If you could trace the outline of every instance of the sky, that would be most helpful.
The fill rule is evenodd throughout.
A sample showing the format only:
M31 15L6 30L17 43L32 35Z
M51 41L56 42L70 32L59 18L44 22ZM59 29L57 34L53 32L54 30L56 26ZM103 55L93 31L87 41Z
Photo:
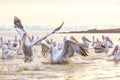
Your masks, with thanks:
M49 30L53 29L58 26L64 21L65 23L62 29L64 31L78 31L92 29L96 28L99 29L109 28L113 28L117 27L120 28L120 1L118 0L0 0L0 28L4 28L8 29L9 28L13 28L13 22L14 16L16 16L20 18L22 22L23 25L30 29L37 26L38 27L37 29L45 30Z

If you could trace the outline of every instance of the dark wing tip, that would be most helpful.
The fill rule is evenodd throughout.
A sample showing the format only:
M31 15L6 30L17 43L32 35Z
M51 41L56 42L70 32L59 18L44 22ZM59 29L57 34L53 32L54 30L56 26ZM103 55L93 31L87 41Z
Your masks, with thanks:
M82 51L81 55L86 57L87 56L89 55L86 53L90 53L89 52L81 46L79 46Z
M72 41L68 40L65 41L66 43L71 43L77 45L79 47L79 50L75 50L75 47L74 50L75 50L75 52L79 53L80 55L85 56L85 57L89 55L87 54L89 52L80 45ZM74 47L74 46L73 46Z
M63 23L52 32L54 33L59 30L60 30L64 23L65 22L61 22Z
M14 24L17 22L21 21L20 20L16 15L14 18Z
M22 28L23 30L23 27L21 23L21 20L17 17L15 15L14 19L14 23L16 26L14 27Z

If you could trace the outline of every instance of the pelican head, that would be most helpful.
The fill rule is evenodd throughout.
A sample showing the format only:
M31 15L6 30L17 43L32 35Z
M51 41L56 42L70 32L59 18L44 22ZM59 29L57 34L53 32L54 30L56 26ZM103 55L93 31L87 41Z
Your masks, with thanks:
M119 47L119 45L116 45L114 51L118 51Z
M108 56L110 56L115 55L119 48L119 45L116 45L111 55Z
M83 35L82 40L85 42L86 41L90 43L92 42L89 40L84 36ZM94 37L93 36L93 38L94 38Z
M67 40L66 35L63 39L63 41L66 41Z
M105 37L106 36L102 35L102 39L104 42L105 38Z

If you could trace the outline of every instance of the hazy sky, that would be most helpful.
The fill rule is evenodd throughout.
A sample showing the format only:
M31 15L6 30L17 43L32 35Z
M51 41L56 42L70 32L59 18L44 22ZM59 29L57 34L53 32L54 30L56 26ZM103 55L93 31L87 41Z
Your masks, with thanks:
M102 25L115 25L120 26L120 1L118 0L0 0L0 26L4 27L5 28L9 28L13 27L13 20L14 16L18 16L22 21L22 24L25 26L38 26L46 28L47 27L52 28L61 24L63 20L64 22L65 20L65 24L63 28L64 29L81 30L97 28L101 29L105 27ZM107 28L112 28L108 26ZM79 27L82 26L84 27Z

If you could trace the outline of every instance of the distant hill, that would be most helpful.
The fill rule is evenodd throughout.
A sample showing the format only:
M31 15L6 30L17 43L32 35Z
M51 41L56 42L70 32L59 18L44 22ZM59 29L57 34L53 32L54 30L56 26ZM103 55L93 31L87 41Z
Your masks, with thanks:
M68 33L120 33L120 28L115 28L117 29L102 29L100 30L96 29L92 29L85 31L71 31Z

